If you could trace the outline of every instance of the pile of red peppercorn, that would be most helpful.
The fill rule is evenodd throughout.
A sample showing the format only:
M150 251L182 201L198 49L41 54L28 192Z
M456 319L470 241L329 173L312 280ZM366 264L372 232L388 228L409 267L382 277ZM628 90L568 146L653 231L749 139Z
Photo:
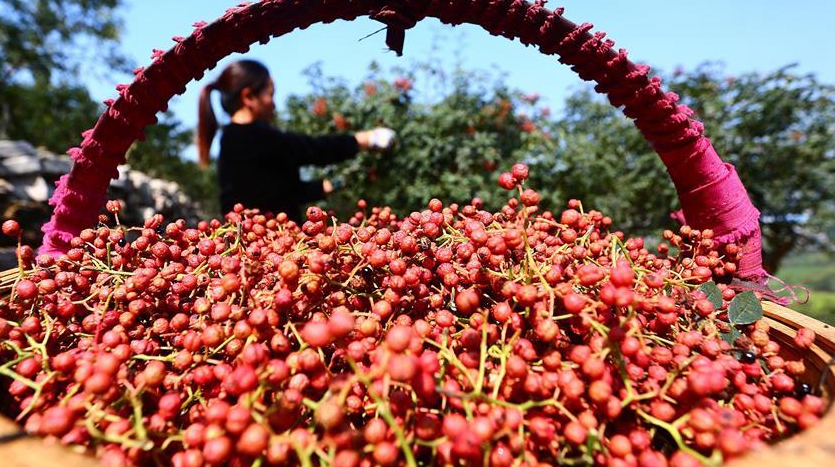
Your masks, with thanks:
M138 229L115 224L82 231L62 257L38 256L27 246L20 249L20 273L4 276L0 306L0 380L8 389L12 412L28 431L92 449L106 465L170 465L188 467L229 465L380 466L454 465L487 466L603 465L614 467L679 467L716 464L815 423L824 412L824 399L811 393L802 361L785 360L769 333L755 292L737 293L727 285L741 257L737 245L716 246L711 232L682 227L677 233L668 230L652 253L641 238L629 238L611 228L611 219L572 200L561 214L541 210L537 192L524 186L528 168L520 163L499 177L499 186L516 194L496 213L484 211L478 198L464 207L432 199L425 210L398 219L388 208L368 209L363 200L348 223L337 222L316 206L309 209L304 224L238 207L224 218L188 227L183 220L167 223L158 215ZM803 328L794 343L797 349L809 348L815 335ZM7 220L2 232L17 237L20 228ZM110 201L108 210L117 216L120 205Z

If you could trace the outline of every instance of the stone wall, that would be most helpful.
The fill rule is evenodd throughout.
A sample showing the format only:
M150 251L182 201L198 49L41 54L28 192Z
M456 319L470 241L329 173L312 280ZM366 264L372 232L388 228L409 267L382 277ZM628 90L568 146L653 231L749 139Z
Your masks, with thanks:
M41 234L40 227L50 218L51 208L47 202L54 190L57 179L69 171L72 163L68 156L55 154L22 141L0 140L0 213L3 219L13 218L20 222L24 230L24 242L33 246L40 245ZM200 216L197 206L182 193L176 183L151 177L126 165L119 167L119 178L111 183L108 198L122 201L123 209L119 220L126 225L139 225L152 214L161 213L168 219L184 218L192 222ZM1 238L0 246L9 247L13 244L11 239ZM0 260L0 269L4 269L6 261Z

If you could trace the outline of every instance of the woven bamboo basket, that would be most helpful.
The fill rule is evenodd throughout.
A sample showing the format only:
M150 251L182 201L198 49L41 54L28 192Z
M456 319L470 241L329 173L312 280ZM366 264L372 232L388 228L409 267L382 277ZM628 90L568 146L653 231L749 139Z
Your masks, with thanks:
M477 25L493 35L499 35L537 47L542 54L557 56L584 80L596 82L596 90L607 95L613 106L621 107L670 167L666 156L713 148L703 135L701 124L689 118L689 109L676 104L677 96L663 92L659 81L650 77L648 67L631 63L624 50L615 50L603 33L592 33L590 24L577 25L563 17L563 9L547 10L540 1L532 4L522 0L265 0L236 6L212 23L196 23L190 36L174 38L176 45L167 51L154 51L152 65L136 70L133 84L116 86L120 97L107 103L107 108L92 129L85 133L81 146L68 151L74 162L71 172L63 176L50 203L55 207L51 221L44 226L44 245L40 251L55 254L66 250L70 238L84 228L93 225L106 201L106 190L130 146L141 137L146 126L156 123L156 114L166 109L169 100L231 53L248 51L250 46L311 25L368 16L387 25L386 44L400 55L406 30L428 16L452 25L467 23ZM829 400L835 392L835 376L828 369L835 355L835 328L781 306L766 301L763 307L773 335L791 359L800 357L790 348L797 329L806 327L816 331L815 344L802 355L807 365L806 381L817 382ZM733 467L835 466L835 412L830 410L815 427L774 445L731 462ZM69 448L26 436L14 422L0 415L0 458L4 467L59 465L68 467L94 465L96 461ZM720 224L695 212L710 207L711 198L703 198L700 206L683 204L684 214L696 229L722 229ZM757 240L746 255L760 265L759 227L744 234ZM18 273L16 269L1 274L7 277Z

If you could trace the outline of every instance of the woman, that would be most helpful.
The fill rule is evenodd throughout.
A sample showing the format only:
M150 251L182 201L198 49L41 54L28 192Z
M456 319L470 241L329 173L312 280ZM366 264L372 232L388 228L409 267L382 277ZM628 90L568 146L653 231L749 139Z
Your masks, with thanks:
M328 165L352 158L362 149L387 150L394 141L394 132L386 128L377 128L352 134L312 136L281 131L272 125L275 117L274 84L266 67L257 61L243 60L231 64L224 69L216 81L204 87L200 95L197 140L201 166L208 166L210 146L219 126L211 104L210 95L215 89L221 93L221 105L230 118L230 123L223 127L218 164L221 209L227 213L237 203L275 213L285 212L289 218L298 221L301 217L301 207L307 203L321 199L334 189L328 179L302 182L299 175L299 167L306 165Z

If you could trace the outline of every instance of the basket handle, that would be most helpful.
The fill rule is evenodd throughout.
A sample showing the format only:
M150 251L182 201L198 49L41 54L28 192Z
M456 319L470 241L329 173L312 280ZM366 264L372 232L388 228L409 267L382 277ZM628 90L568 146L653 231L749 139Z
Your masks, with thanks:
M57 255L67 250L71 238L84 228L95 224L98 212L106 201L106 191L111 179L118 177L117 166L125 162L125 153L134 141L141 138L145 127L156 122L155 114L166 109L168 101L176 94L182 94L188 81L201 78L206 70L214 68L220 59L234 52L246 52L254 42L267 43L269 39L317 23L328 23L338 19L351 20L366 14L388 25L387 44L400 53L405 30L428 15L448 24L478 24L491 34L519 40L526 45L536 45L543 54L560 56L559 61L569 65L583 80L596 82L596 91L607 94L612 106L621 106L662 158L676 187L686 221L697 229L713 229L718 243L741 242L745 255L737 275L748 280L763 280L759 216L733 167L721 161L707 138L700 123L690 118L692 110L677 103L678 95L663 92L659 78L649 78L649 67L629 62L626 51L613 49L614 43L601 32L590 33L592 24L577 25L563 18L563 9L547 10L541 1L532 4L522 0L310 0L265 0L232 8L211 24L197 23L191 36L173 38L178 43L166 52L154 51L152 65L136 70L133 84L117 86L120 98L106 103L108 107L91 130L84 133L81 145L68 151L74 162L71 171L60 178L50 204L54 206L53 218L41 228L45 235L41 252Z

